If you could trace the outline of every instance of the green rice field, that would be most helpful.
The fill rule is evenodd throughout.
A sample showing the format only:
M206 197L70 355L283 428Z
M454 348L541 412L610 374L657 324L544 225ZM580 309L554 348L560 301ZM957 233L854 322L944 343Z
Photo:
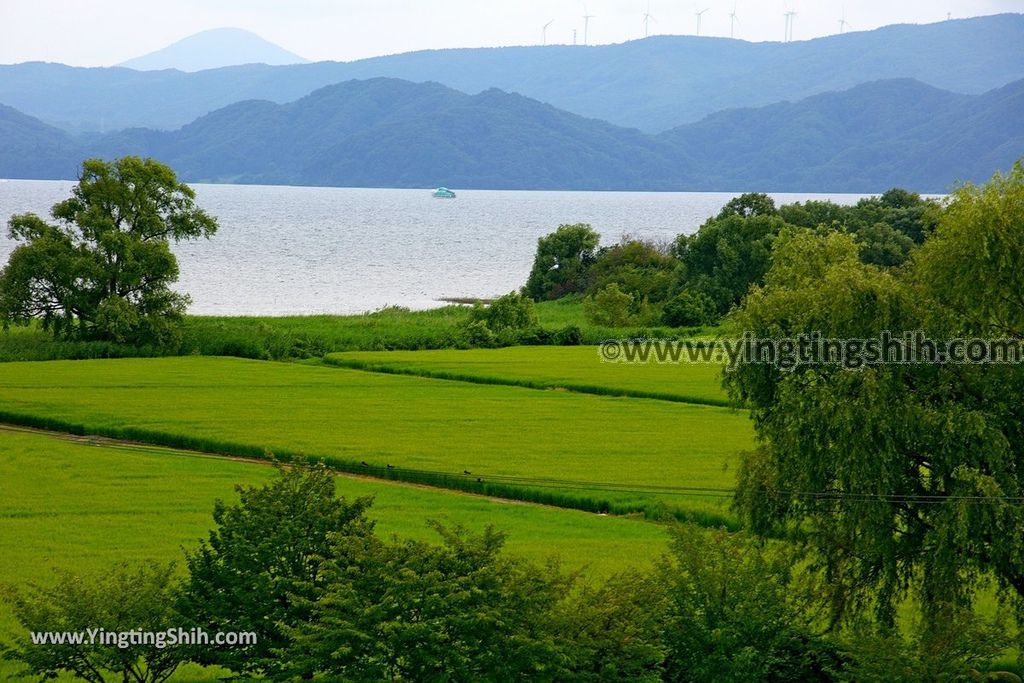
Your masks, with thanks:
M483 479L491 492L577 507L626 511L657 500L722 519L728 518L728 499L678 491L651 493L644 487L687 487L732 488L737 453L752 446L752 431L745 413L725 408L634 398L621 398L459 382L333 368L226 358L187 357L4 364L0 383L0 416L7 421L247 456L303 454L323 458L337 467L358 471L365 461L368 472L392 475L427 472L417 480L459 486Z

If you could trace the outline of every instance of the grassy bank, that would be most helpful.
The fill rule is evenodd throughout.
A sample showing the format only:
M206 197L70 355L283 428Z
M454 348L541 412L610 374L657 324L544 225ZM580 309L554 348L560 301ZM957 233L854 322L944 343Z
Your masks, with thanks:
M597 346L573 347L515 347L488 349L424 351L358 352L328 354L324 362L342 367L487 384L502 384L539 389L561 388L584 393L613 396L627 396L720 406L731 405L720 383L722 368L711 364L636 363L632 364L602 362Z
M594 511L669 513L710 524L732 523L727 499L691 488L729 489L733 486L736 453L752 446L752 430L745 414L722 408L658 401L463 383L302 365L199 357L7 364L0 379L1 419L80 433L90 433L251 457L308 455L318 457L343 470Z
M423 311L389 308L367 314L264 317L246 316L186 316L181 342L165 347L138 347L107 342L65 341L55 339L37 326L0 331L0 362L75 359L140 357L189 355L227 356L274 360L318 358L328 353L345 351L416 350L458 348L468 346L462 330L471 310L467 306L450 305ZM585 320L580 302L570 299L540 303L537 308L541 328L551 334L569 327L578 327L584 344L595 344L608 338L690 335L701 330L609 328L592 325Z

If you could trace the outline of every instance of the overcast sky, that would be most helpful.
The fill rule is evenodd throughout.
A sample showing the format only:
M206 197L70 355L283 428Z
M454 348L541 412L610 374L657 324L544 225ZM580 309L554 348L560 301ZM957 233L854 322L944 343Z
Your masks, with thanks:
M87 66L110 65L163 47L181 38L204 29L231 26L249 30L311 60L347 60L419 49L540 44L542 24L554 20L548 30L548 43L572 43L575 28L583 43L583 14L594 15L589 28L589 44L620 42L642 36L646 0L492 0L0 0L0 64L40 60ZM753 41L782 40L785 10L796 10L792 37L801 40L839 32L839 19L844 15L852 30L866 30L893 23L928 23L941 20L1007 12L1024 12L1023 0L736 0L735 37ZM729 36L734 0L650 0L651 34L695 34L697 10L708 8L701 21L701 35Z

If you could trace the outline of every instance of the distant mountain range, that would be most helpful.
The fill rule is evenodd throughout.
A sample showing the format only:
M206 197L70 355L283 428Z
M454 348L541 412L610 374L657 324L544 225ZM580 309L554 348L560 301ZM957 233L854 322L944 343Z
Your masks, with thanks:
M797 102L723 112L655 136L572 114L526 97L493 89L472 96L437 84L379 78L331 85L286 105L261 100L239 102L202 117L175 132L133 129L105 135L73 136L9 108L0 108L0 177L73 178L79 161L87 156L147 155L171 164L187 181L348 186L528 189L878 192L897 185L923 192L946 192L955 181L982 181L1024 154L1024 79L980 95L955 94L907 78L869 83L841 92L820 94Z
M793 43L752 43L731 39L684 36L661 36L608 46L559 46L423 51L343 63L329 62L281 66L248 65L186 73L171 70L139 71L121 68L77 68L43 62L0 66L0 102L69 131L107 131L130 127L174 129L237 101L257 99L280 103L292 102L324 86L353 79L388 77L418 82L435 81L466 93L479 93L493 87L523 95L573 113L652 133L699 120L723 109L762 106L785 100L795 100L880 79L909 78L958 93L978 94L1024 78L1024 14L1006 14L922 25L899 25Z
M282 65L306 63L307 60L274 44L251 32L236 28L219 28L200 32L178 41L167 47L122 63L117 66L143 71L169 69L175 69L185 72L193 72L230 66L249 64Z

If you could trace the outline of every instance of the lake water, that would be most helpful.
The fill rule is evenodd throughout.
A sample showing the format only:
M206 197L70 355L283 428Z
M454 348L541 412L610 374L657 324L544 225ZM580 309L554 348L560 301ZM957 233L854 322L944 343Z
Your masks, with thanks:
M198 204L219 219L220 229L212 239L175 245L182 274L177 288L192 295L191 313L267 315L362 312L390 305L424 308L436 306L442 297L491 297L521 287L529 271L538 239L563 223L588 222L601 234L604 243L614 243L625 234L665 242L682 233L692 233L735 193L642 193L592 192L459 191L457 200L434 199L426 190L363 189L195 184ZM9 216L26 211L46 215L53 204L70 195L72 181L0 181L0 265L17 244L7 238L6 227ZM815 198L853 204L860 195L773 194L778 204Z

